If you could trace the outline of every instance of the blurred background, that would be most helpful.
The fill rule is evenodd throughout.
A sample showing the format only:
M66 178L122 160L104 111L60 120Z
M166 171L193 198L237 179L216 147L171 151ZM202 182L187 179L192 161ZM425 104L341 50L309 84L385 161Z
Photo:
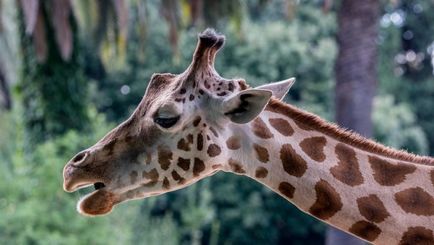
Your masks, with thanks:
M303 244L357 244L361 242L334 230L301 212L278 195L247 178L221 173L185 189L161 196L126 203L117 207L109 216L94 218L81 217L75 210L76 202L85 191L69 194L62 190L62 167L75 153L93 144L112 128L127 118L140 101L152 73L159 72L180 73L189 65L198 33L208 27L213 27L227 36L226 45L217 57L216 68L224 78L243 77L253 86L294 76L298 79L285 100L290 103L393 147L425 155L434 155L434 1L422 0L312 0L179 0L0 0L0 242L6 244Z

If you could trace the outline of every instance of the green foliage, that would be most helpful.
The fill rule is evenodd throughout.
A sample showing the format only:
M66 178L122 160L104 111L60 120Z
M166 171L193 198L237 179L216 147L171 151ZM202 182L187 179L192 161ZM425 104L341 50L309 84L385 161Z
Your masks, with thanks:
M103 229L92 229L87 227L103 227L101 220L96 219L92 220L77 216L75 210L75 204L71 201L79 196L65 195L62 189L62 171L63 165L67 160L64 156L71 155L90 140L80 139L76 132L71 132L56 141L51 141L37 147L34 153L30 158L23 153L23 140L17 137L9 137L12 146L9 150L9 157L5 159L3 153L2 158L9 164L1 166L0 191L2 198L1 206L0 235L2 240L17 244L36 244L44 241L45 244L77 244L81 239L90 243L97 236L101 236L100 231ZM17 120L12 114L9 118L5 117L1 122L21 126L22 122Z
M420 126L416 124L416 118L414 113L409 105L405 103L396 104L395 99L389 95L387 96L380 96L375 98L374 103L374 109L373 118L375 129L374 135L377 140L389 146L399 149L406 149L411 152L419 154L427 154L428 150L428 145L425 133Z
M415 152L425 153L432 156L434 152L434 124L432 123L434 116L434 98L433 67L431 63L433 55L432 37L426 33L432 33L431 26L421 23L427 23L430 19L434 18L430 10L434 7L433 3L429 3L424 1L414 0L411 1L403 1L402 4L394 8L388 7L386 13L390 15L394 13L399 13L404 15L406 19L402 26L391 23L382 25L380 38L381 42L380 47L379 78L379 89L381 94L389 94L393 96L397 103L403 103L408 105L409 109L415 116L415 124L418 124L426 135L428 151L415 147L420 150ZM411 57L407 56L407 52L413 52L423 59L418 62L411 62ZM404 38L404 33L408 31L412 32L412 38L408 39Z
M272 191L250 179L231 174L220 173L211 178L212 184L211 192L216 193L213 197L212 203L216 206L217 212L216 221L219 225L219 244L317 244L322 242L325 225L319 222L312 217L305 214ZM304 239L309 236L309 240Z

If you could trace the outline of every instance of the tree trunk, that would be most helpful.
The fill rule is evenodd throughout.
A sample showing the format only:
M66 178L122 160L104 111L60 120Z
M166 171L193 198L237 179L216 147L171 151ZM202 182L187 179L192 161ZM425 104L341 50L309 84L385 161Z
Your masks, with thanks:
M70 129L83 130L89 126L89 118L87 110L87 98L88 88L84 73L82 51L79 43L77 26L73 13L69 15L66 25L71 29L72 41L72 49L68 59L61 51L61 45L56 38L56 31L54 27L56 10L50 5L51 1L40 1L39 3L42 13L41 23L42 29L36 28L31 37L25 31L25 22L22 8L20 12L20 42L22 54L22 67L19 88L22 96L24 108L24 120L26 128L26 148L30 151L39 143L56 136L61 135ZM46 47L46 54L38 56L38 51L41 45Z
M378 26L380 10L380 5L379 0L366 0L362 1L346 0L342 0L338 15L338 29L337 40L339 48L339 53L335 64L336 84L336 96L335 100L336 106L336 122L340 125L344 127L355 131L366 137L371 137L373 132L373 127L371 119L372 106L377 84L377 46ZM363 244L362 241L338 230L330 228L327 233L327 239L326 244L334 245L343 244Z

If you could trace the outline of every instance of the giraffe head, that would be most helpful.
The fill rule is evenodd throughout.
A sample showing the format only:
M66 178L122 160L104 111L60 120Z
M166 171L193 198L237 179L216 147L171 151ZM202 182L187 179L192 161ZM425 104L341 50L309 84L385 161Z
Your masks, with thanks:
M224 37L209 29L199 35L198 42L192 62L185 72L177 75L165 73L153 75L142 100L130 118L115 128L93 146L79 153L70 160L64 168L64 189L70 192L89 185L94 185L95 191L82 198L77 207L79 212L86 215L101 215L109 212L115 204L128 200L149 197L182 188L220 170L235 170L228 166L229 154L226 149L226 140L225 135L229 135L230 125L244 125L258 116L267 104L273 94L276 98L282 98L293 84L294 78L284 81L255 88L250 88L243 79L223 79L214 69L215 56L224 43Z

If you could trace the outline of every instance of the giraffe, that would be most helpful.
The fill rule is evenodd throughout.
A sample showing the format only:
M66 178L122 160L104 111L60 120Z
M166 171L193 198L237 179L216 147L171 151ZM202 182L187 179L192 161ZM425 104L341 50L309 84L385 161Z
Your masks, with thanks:
M242 79L226 79L221 77L214 68L215 56L224 44L225 37L208 28L198 36L198 42L190 66L182 73L177 75L166 73L153 75L143 98L136 109L127 120L115 128L93 146L79 153L64 166L64 191L71 192L89 185L94 185L95 190L82 198L77 205L78 213L90 216L108 214L114 206L125 201L158 195L183 188L220 171L229 172L249 177L261 183L292 203L304 212L339 229L376 244L434 244L434 158L419 156L387 147L343 129L316 116L281 101L295 81L293 78L253 88Z

